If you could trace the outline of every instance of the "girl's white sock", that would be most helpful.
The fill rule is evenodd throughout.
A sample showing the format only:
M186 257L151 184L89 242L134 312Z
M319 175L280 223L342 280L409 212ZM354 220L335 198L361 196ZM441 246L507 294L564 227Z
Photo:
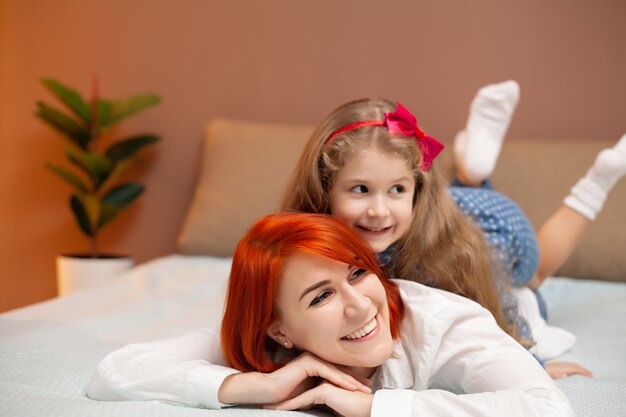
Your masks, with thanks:
M480 89L474 98L470 107L470 112L465 130L458 133L455 139L454 148L455 157L468 180L474 183L480 183L491 175L495 167L504 137L508 128L513 113L519 99L519 86L516 81L510 80L503 83L488 85Z
M620 178L626 174L626 135L625 133L614 147L602 150L598 155L594 163L585 176L577 182L571 190L569 195L564 199L564 204L576 211L590 220L594 220L601 210L610 191Z

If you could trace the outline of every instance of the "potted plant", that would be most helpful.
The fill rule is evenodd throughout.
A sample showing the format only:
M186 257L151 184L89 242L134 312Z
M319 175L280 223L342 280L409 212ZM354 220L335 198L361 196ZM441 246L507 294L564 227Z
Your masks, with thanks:
M64 105L66 112L62 111L42 101L37 102L36 116L67 138L70 145L65 151L65 155L74 169L72 170L50 163L45 163L48 169L74 188L68 203L81 231L90 239L90 252L83 254L62 255L57 258L57 276L60 295L65 294L81 287L103 285L107 279L132 266L132 258L103 254L99 247L99 237L101 230L144 191L144 187L139 183L121 180L122 175L132 164L135 156L141 149L158 141L159 137L152 134L141 134L118 140L105 147L102 142L103 137L110 128L125 119L159 103L160 97L153 94L136 95L124 100L107 100L99 97L97 82L94 81L91 100L87 101L75 90L54 79L47 78L42 80L43 85Z

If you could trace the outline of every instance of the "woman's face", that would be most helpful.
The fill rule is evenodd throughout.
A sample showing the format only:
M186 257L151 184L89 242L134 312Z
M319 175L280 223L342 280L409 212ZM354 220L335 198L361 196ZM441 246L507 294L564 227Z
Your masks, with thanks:
M303 351L307 351L331 363L357 368L373 368L382 364L392 354L393 344L389 322L389 312L385 290L377 276L372 273L356 267L315 255L298 252L288 258L283 267L283 275L280 282L276 305L278 319L268 332L279 343L284 345L285 337L295 347Z

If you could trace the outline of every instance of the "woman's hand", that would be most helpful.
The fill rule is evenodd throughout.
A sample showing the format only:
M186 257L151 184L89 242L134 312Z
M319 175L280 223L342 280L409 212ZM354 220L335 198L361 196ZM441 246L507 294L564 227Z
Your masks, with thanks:
M593 376L591 371L585 368L578 364L570 362L550 362L546 363L544 368L549 375L553 379L558 379L565 378L569 376L578 374L589 377Z
M319 385L313 388L308 390L297 396L275 405L267 406L265 408L280 410L287 410L308 409L316 405L325 405L329 407L338 414L345 417L370 417L373 398L373 394L359 391L349 391L325 381Z
M362 393L371 393L370 389L362 383L333 365L309 353L303 353L280 369L273 372L265 374L254 372L235 374L228 376L221 385L218 394L218 400L223 403L232 404L274 404L293 398L319 384L318 378L328 381L348 392L358 391Z

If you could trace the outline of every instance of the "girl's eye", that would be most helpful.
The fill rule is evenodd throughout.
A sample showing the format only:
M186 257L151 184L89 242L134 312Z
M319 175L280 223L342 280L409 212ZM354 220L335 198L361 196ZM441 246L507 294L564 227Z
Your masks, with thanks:
M366 269L360 268L355 268L350 275L350 281L353 281L358 279L362 277L367 271Z
M390 190L391 193L401 193L405 192L405 187L401 185L394 185Z
M357 185L351 189L352 192L359 193L366 193L368 192L368 188L364 185Z
M324 291L324 292L314 298L310 304L310 306L316 305L317 304L323 301L331 295L331 292L329 291Z

